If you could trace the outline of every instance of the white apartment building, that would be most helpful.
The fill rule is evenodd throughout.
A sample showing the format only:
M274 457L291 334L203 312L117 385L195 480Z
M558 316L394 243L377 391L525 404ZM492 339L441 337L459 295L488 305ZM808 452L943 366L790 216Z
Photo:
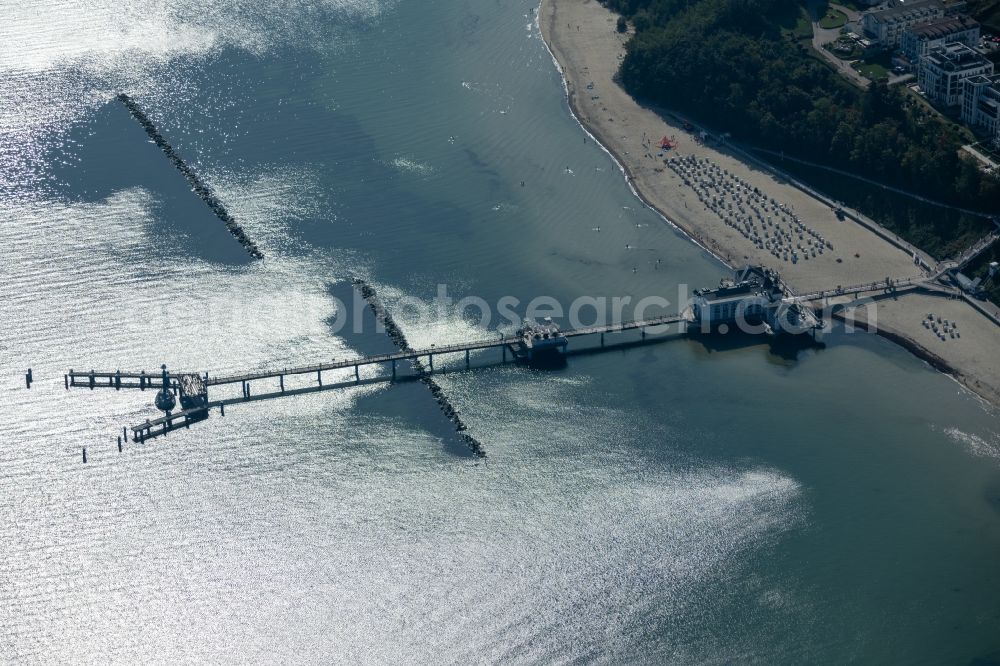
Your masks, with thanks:
M986 76L982 74L965 79L963 89L961 116L962 121L970 126L985 130L995 148L1000 149L1000 75Z
M913 25L930 21L944 17L945 12L944 5L938 0L914 0L910 2L901 3L886 9L870 10L865 12L862 17L862 28L866 35L872 39L878 41L881 47L893 49L899 46L904 31Z
M965 14L955 16L947 16L927 22L918 23L911 26L903 32L900 43L900 49L908 60L915 65L932 49L943 46L949 43L962 43L970 47L976 47L980 38L980 24Z
M962 101L963 93L963 84L966 79L979 75L990 75L995 70L992 62L973 49L961 43L955 43L932 49L919 62L917 76L919 86L929 100L935 103L948 106L958 105Z

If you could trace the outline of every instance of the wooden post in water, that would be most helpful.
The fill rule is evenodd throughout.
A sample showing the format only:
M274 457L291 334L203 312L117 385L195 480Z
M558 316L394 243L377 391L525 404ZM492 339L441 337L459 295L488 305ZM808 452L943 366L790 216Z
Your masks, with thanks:
M392 359L391 363L392 369L392 379L395 380L396 378L396 360Z
M359 370L359 366L357 364L354 366L356 383L360 382Z
M284 382L284 376L283 374L279 376L280 385L280 389L282 393L285 391Z
M321 369L317 370L317 378L319 386L321 387L323 386L321 373Z
M68 390L69 386L69 375L65 373L64 378L65 389Z
M83 447L82 452L82 460L85 465L87 462L87 458L86 447Z
M119 369L117 372L116 370L115 381L115 388L116 390L120 390L121 386L121 373Z
M118 435L118 442L117 440L118 448L118 452L121 453L122 451L122 437Z
M433 359L433 354L429 354L429 362L430 372L432 373L434 372Z
M465 361L466 369L468 370L470 366L470 353L468 349L466 349L465 352Z
M95 373L93 369L92 369L89 376L89 387L92 391L93 390L95 386Z
M223 418L225 415L225 405L226 404L222 403L220 405L220 414Z

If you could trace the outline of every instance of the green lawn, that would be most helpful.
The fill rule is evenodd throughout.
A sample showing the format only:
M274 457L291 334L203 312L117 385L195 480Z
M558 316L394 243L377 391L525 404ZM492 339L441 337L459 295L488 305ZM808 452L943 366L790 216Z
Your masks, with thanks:
M876 81L888 78L889 72L887 68L880 64L876 63L867 63L859 62L854 65L855 69L864 76L872 81Z
M807 46L812 43L812 22L805 7L796 5L792 5L778 17L778 23L781 27L781 31L790 42L795 43L797 42Z
M811 43L813 35L812 28L812 24L804 8L800 8L795 20L794 25L790 26L786 23L785 31L791 40Z
M847 15L840 11L832 8L827 10L825 15L819 22L820 27L824 29L832 29L839 28L845 25L847 21Z

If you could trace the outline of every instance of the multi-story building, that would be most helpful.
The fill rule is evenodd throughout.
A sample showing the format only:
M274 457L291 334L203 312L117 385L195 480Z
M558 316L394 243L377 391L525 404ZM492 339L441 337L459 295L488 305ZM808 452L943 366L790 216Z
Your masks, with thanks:
M915 65L932 49L956 42L972 47L977 46L980 36L980 24L966 15L947 16L927 22L918 23L911 26L903 32L900 42L900 49L908 60Z
M994 70L993 63L972 48L960 43L955 43L932 49L920 59L917 78L919 86L929 100L938 104L949 106L957 105L962 101L964 80L979 75L991 75Z
M987 76L983 75L968 77L964 82L961 113L961 120L968 125L985 131L996 148L1000 149L1000 75Z
M862 15L862 24L863 30L868 37L879 42L882 48L894 49L899 46L903 33L909 27L918 23L923 23L943 17L945 13L944 6L940 0L913 0L912 2L900 3L885 9L869 10Z

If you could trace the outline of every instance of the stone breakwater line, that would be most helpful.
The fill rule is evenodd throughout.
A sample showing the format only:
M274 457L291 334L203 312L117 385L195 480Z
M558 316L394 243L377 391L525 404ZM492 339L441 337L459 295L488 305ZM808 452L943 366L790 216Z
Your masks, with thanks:
M210 187L202 181L195 171L189 167L165 139L150 119L134 100L122 92L116 97L129 111L150 137L187 180L195 192L224 223L230 232L247 251L250 255L261 260L265 256L228 211Z
M430 390L444 415L454 424L459 436L476 456L485 458L486 454L482 444L468 433L466 426L446 395L419 359L412 359L412 363L419 375L420 379ZM403 332L395 322L391 315L383 306L378 298L374 288L361 279L354 279L353 284L358 289L378 320L383 326L388 336L401 351L410 352L415 351L409 344Z

